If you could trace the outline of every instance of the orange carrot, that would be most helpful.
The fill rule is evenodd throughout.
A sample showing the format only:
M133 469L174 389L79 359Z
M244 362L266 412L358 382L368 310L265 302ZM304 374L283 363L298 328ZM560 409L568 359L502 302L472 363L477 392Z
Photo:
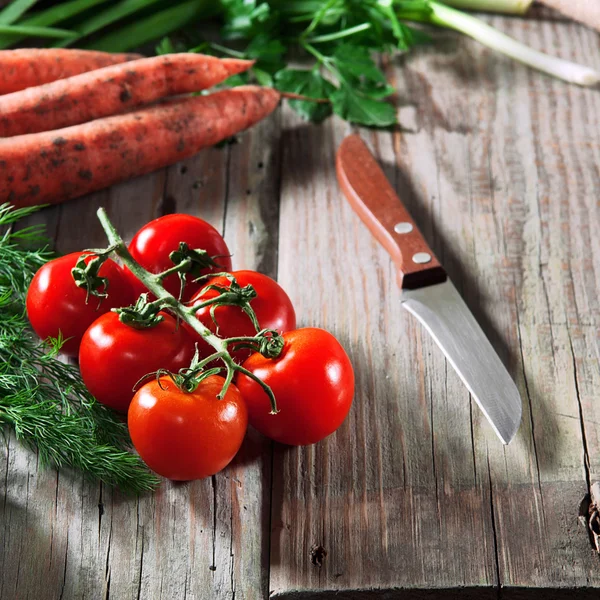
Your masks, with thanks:
M108 66L140 58L139 54L114 54L103 52L72 49L49 49L26 48L22 49L0 51L0 94L6 94L58 80Z
M281 95L275 90L256 86L243 86L206 95L181 98L136 111L54 131L20 136L0 140L0 202L8 201L18 207L47 203L59 203L171 164L196 153L202 148L213 145L249 127L271 113L277 105Z
M235 59L224 59L198 54L181 53L141 59L125 64L118 64L0 97L0 138L57 129L124 112L140 105L152 103L161 98L207 89L233 75L246 70L252 65L251 61Z

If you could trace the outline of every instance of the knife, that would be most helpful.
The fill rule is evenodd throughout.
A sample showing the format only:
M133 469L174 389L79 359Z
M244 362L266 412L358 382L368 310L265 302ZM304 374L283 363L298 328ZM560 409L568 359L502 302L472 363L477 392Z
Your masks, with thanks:
M418 319L437 343L504 444L508 444L517 432L521 420L522 404L518 389L492 346L425 240L406 208L391 186L380 167L362 139L356 134L344 139L338 150L336 162L338 181L351 206L390 255L398 269L398 283L402 291L401 305Z

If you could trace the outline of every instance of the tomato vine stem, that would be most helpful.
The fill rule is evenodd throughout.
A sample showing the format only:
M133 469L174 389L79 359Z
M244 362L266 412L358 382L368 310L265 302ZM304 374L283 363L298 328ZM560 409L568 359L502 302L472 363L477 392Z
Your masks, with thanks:
M211 357L217 358L223 362L226 370L225 382L219 396L223 397L232 381L236 372L241 372L256 381L263 389L269 398L271 406L271 413L275 415L278 411L275 397L270 387L255 375L234 361L228 350L228 345L233 341L238 342L243 338L234 338L230 341L226 338L221 338L216 335L197 318L193 307L188 307L168 292L161 284L163 274L152 274L142 267L133 257L103 208L98 208L97 215L109 242L109 249L97 251L98 254L107 254L109 250L120 258L122 262L131 272L156 298L151 304L166 309L188 325L216 350L215 354ZM265 341L265 335L270 334L279 335L269 330L262 330L256 336L243 339L243 343L256 344L261 348L270 349L269 357L273 358L282 351L283 343L281 339ZM170 268L168 273L179 272L174 268ZM220 300L217 295L215 301Z

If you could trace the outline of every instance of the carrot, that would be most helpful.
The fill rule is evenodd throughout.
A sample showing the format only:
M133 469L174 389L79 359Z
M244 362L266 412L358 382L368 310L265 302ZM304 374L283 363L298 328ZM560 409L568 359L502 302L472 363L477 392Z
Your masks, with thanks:
M207 89L233 75L246 70L252 65L251 61L235 59L224 59L198 54L181 53L145 58L124 64L118 64L0 97L0 138L57 129L124 112L140 105L152 103L161 98Z
M54 131L20 136L0 140L0 202L8 201L18 207L47 203L59 203L171 164L196 153L202 148L213 145L249 127L271 113L277 106L280 96L276 90L254 86L244 86L213 93L209 95L180 98L136 111Z
M72 49L47 49L26 48L22 49L0 51L0 94L6 94L44 84L115 64L141 58L139 54L112 54L104 52Z

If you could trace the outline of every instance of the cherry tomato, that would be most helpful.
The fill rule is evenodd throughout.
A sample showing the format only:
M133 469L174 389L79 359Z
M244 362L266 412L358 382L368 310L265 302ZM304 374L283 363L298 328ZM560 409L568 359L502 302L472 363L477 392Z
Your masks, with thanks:
M163 368L176 374L182 368L189 366L195 350L192 339L173 317L165 313L159 313L165 318L155 326L146 328L136 328L122 323L115 312L104 314L94 322L85 333L82 340L79 355L79 361L82 378L87 388L98 401L118 411L126 412L134 394L133 388L143 376Z
M130 243L129 250L136 261L147 270L153 273L160 273L172 267L174 263L169 258L170 253L179 249L180 242L185 242L190 249L202 249L207 251L209 256L214 257L218 267L211 267L204 269L198 274L186 276L186 283L183 300L187 302L206 282L194 283L193 278L212 272L230 271L232 266L229 250L224 240L218 231L208 223L198 218L184 214L172 214L153 220L139 230ZM166 290L174 296L179 298L180 286L178 274L173 274L164 279L163 284Z
M250 424L266 436L281 443L292 445L305 445L317 442L334 432L342 423L348 414L354 394L354 372L348 356L336 338L327 331L316 328L303 328L283 334L284 346L280 356L275 359L268 359L257 353L250 356L242 365L269 386L274 393L279 411L276 415L269 414L271 409L268 397L260 385L244 374L238 374L237 385L247 405Z
M99 269L99 276L109 279L108 297L102 299L91 295L86 299L86 290L76 286L71 273L79 258L86 253L76 252L54 259L41 267L34 276L27 291L26 306L31 326L40 338L57 337L60 333L66 340L60 351L68 355L77 356L82 336L88 327L100 316L113 308L127 306L135 302L134 293L122 268L109 258ZM104 292L103 285L99 291Z
M152 380L139 389L132 400L128 413L128 426L133 444L144 462L157 473L172 480L194 480L213 475L229 464L241 446L247 427L247 410L241 395L234 385L230 385L223 399L219 400L216 396L221 391L224 381L222 377L212 375L202 381L195 391L187 393L179 389L169 377L161 377L159 382Z
M263 274L248 270L240 270L232 273L240 287L252 285L257 294L250 304L256 315L260 328L274 329L280 333L296 329L296 315L290 299L282 288L274 280ZM197 318L214 333L223 338L247 336L252 336L256 334L255 328L249 316L239 306L218 306L214 312L218 326L218 330L210 314L210 305L199 309L196 313ZM218 291L207 289L212 284L230 288L231 281L225 277L216 277L197 293L191 301L192 305L197 305L218 295ZM199 353L205 357L213 353L214 349L197 334L190 329L198 345ZM237 362L243 362L252 352L248 349L231 350L232 355Z

